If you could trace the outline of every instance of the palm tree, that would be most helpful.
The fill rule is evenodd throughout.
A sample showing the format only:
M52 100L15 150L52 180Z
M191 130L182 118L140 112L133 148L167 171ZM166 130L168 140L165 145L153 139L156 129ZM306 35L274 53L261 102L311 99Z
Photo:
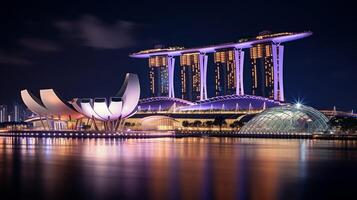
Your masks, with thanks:
M182 122L182 126L185 127L187 127L191 124L189 122L185 120L185 121Z
M193 122L193 126L196 127L200 127L202 124L202 122L198 120L197 120Z
M221 133L222 126L226 124L227 124L225 120L222 116L219 116L215 117L213 124L219 126L219 129Z
M212 128L212 127L214 124L214 122L212 121L206 121L205 124L207 127Z
M230 124L231 129L232 128L237 128L235 129L241 128L244 124L242 121L236 120L234 122Z

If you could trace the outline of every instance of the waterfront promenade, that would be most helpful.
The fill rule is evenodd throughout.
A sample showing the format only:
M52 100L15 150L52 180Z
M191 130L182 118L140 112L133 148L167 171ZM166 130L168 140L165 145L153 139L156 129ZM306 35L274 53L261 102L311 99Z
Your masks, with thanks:
M16 131L0 132L0 137L37 137L60 138L157 138L170 137L174 138L191 137L226 137L249 138L261 138L284 139L318 139L341 140L357 140L357 134L321 134L297 133L293 134L289 133L285 134L271 134L267 133L255 134L243 134L236 131L136 131L114 132L88 131L35 131Z

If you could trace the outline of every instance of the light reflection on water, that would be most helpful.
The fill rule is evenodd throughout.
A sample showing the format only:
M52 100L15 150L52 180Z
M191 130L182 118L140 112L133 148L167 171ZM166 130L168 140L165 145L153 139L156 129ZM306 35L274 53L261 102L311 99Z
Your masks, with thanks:
M66 199L70 198L93 199L202 199L299 199L330 197L346 197L354 192L356 179L357 159L357 142L353 141L306 140L284 139L210 138L190 138L174 139L170 138L154 139L81 139L49 138L18 138L2 137L0 141L0 185L1 199L31 199Z

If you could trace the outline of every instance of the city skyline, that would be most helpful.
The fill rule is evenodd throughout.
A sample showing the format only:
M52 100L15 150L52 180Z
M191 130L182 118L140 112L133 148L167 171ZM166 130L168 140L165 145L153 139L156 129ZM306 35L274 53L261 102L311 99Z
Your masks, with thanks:
M33 113L24 107L26 106L24 106L21 101L21 103L17 102L13 102L13 103L9 105L5 104L0 104L0 123L7 122L19 122L23 121Z
M355 103L356 96L353 84L356 80L354 75L356 71L354 57L356 49L352 48L357 42L353 37L356 30L347 27L350 20L354 20L356 16L349 16L348 12L342 12L341 6L326 7L320 11L315 11L318 4L312 3L303 16L299 14L299 9L303 8L304 2L294 8L284 4L278 6L286 20L276 16L268 16L264 18L258 13L250 20L246 15L242 18L230 19L231 14L214 18L206 18L204 26L199 24L199 18L192 13L197 4L193 3L191 8L185 8L188 14L170 23L166 22L180 15L184 7L176 3L171 16L163 20L160 13L153 13L147 18L148 10L141 8L134 15L130 15L130 10L117 14L113 11L103 12L110 7L120 7L121 3L110 3L101 5L97 10L90 3L86 5L72 4L70 11L58 10L47 17L47 13L56 9L51 5L44 3L35 8L25 11L11 4L5 5L1 15L7 29L2 34L2 44L0 53L1 63L1 74L7 75L1 79L1 104L9 104L14 101L20 102L18 93L21 89L28 88L35 91L44 88L56 88L65 98L74 96L85 97L96 95L105 97L112 93L119 84L126 71L137 73L143 82L148 82L148 69L143 67L148 63L129 58L128 54L160 44L167 46L178 45L188 47L228 42L250 35L255 35L264 30L269 30L273 32L288 31L311 30L315 35L293 44L286 44L289 49L285 55L286 66L284 66L286 94L287 101L291 102L298 99L304 99L305 103L320 108L330 108L334 106L342 110L357 110ZM92 31L102 31L99 33L115 33L109 42L98 35L88 36ZM242 8L252 6L246 2L232 3L228 2L230 12L240 4ZM113 86L103 89L96 85L91 79L95 79ZM344 19L338 23L327 15L328 11L341 13L332 17ZM215 96L214 84L208 84L207 89L209 97ZM209 4L206 8L198 13L206 15L212 12L214 6ZM143 97L149 96L149 84L142 84ZM7 13L6 8L19 9L19 16ZM210 56L208 70L213 70L213 56ZM277 6L278 2L263 5L268 9ZM207 82L214 82L214 76L209 76ZM344 35L344 39L337 39L336 34ZM85 86L92 90L79 90ZM72 77L71 73L81 75ZM46 20L40 18L46 14ZM251 22L260 22L257 26ZM148 5L149 10L155 5ZM295 14L300 18L291 17ZM198 30L208 33L201 34ZM249 60L246 54L245 61ZM250 69L244 65L245 70ZM291 15L287 15L288 9Z
M249 0L193 1L178 0L136 1L112 0L101 1L75 0L40 0L34 1L13 0L1 2L0 10L0 188L1 200L55 199L225 199L351 199L356 196L357 140L357 42L356 12L353 2L314 0L287 1L283 0Z

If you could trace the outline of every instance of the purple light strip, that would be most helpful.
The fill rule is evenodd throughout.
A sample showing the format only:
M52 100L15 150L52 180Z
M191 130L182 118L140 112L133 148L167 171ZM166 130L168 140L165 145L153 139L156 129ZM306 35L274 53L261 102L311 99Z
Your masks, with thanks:
M273 69L274 87L274 100L278 100L278 64L277 59L278 61L277 54L277 46L276 44L272 44L272 49L273 65L274 68Z
M244 95L243 77L243 73L244 55L244 51L241 50L243 49L234 49L235 62L236 78L236 95Z
M199 58L200 76L200 100L204 100L207 99L207 93L206 80L207 68L207 64L208 56L203 53L201 53L199 54Z
M244 95L244 87L243 80L243 76L244 68L243 70L244 62L244 51L241 51L240 60L240 68L239 66L240 70L240 95Z
M284 46L280 45L279 46L279 58L278 62L279 66L279 99L280 101L284 101L285 100L284 95L283 77L283 62L284 50Z
M207 71L208 57L206 54L204 57L204 99L207 99L207 82L206 84L207 80Z
M167 59L168 70L169 82L169 97L175 98L173 97L175 97L174 90L174 72L175 58L170 56L168 56Z
M274 100L284 101L285 100L284 95L283 76L283 62L284 50L284 46L283 46L279 44L272 44L272 51L274 70Z

